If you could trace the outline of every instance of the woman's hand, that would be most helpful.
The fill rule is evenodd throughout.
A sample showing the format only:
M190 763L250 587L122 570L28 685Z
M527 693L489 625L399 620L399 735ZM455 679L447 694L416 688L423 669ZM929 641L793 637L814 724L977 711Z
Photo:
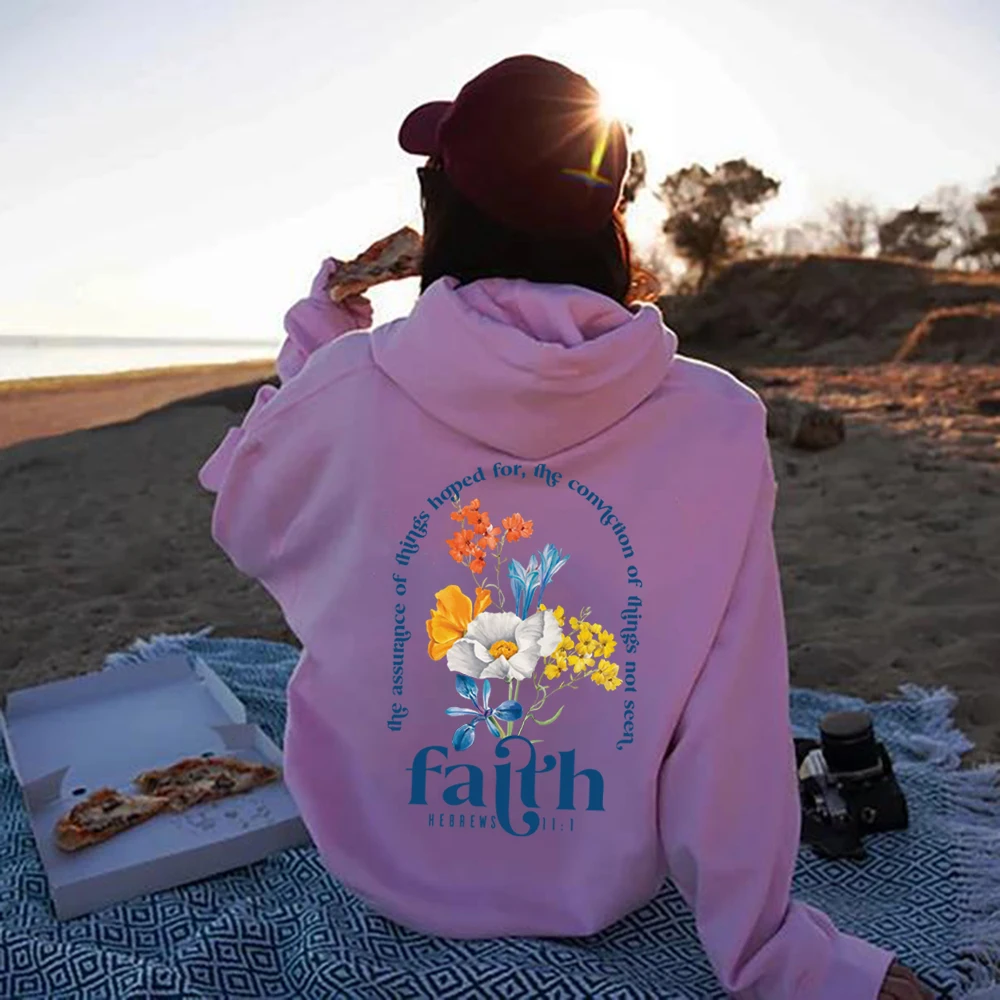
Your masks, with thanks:
M353 295L338 303L333 302L326 289L330 278L339 264L335 258L326 258L312 281L309 295L292 306L285 315L284 327L288 336L277 357L277 371L283 383L294 376L302 369L313 352L345 333L370 328L372 321L372 305L364 295Z
M934 993L928 988L922 984L912 971L898 963L894 962L889 969L878 996L878 1000L934 1000Z
M340 309L346 309L357 323L357 329L364 329L370 326L372 321L372 305L368 298L361 294L350 296L338 303L334 303L326 290L330 280L338 266L338 261L331 257L324 260L312 283L310 294L310 299L320 303L333 310Z

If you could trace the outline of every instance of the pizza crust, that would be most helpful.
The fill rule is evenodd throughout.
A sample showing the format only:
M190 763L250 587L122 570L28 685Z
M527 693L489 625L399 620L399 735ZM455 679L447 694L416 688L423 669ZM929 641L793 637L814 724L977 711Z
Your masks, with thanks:
M380 283L419 275L422 244L421 236L409 226L403 228L377 241L355 258L339 265L330 280L327 290L332 300L338 303L353 295L359 294Z
M64 851L73 851L102 842L153 817L168 807L168 799L141 795L129 795L110 788L103 788L96 791L75 806L57 822L54 832L57 846Z

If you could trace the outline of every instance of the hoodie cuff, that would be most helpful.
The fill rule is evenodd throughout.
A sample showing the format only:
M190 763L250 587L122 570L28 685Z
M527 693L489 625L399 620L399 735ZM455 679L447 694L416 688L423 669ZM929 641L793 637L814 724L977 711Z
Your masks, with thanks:
M221 489L231 464L233 455L243 437L243 428L230 428L223 439L214 452L201 468L198 476L200 485L205 489L217 494Z
M892 953L848 934L841 933L837 936L829 969L821 988L814 994L808 994L814 1000L877 1000L889 968L896 956Z

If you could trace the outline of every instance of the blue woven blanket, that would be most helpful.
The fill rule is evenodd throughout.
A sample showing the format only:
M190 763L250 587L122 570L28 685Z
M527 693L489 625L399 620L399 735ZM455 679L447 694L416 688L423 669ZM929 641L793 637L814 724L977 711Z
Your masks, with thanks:
M187 1000L378 998L524 997L701 1000L723 996L697 940L692 918L676 892L667 886L653 902L601 934L585 939L451 941L414 934L375 914L327 874L312 847L291 849L249 867L62 923L53 919L45 880L13 774L0 747L0 998L116 998L181 997ZM909 688L900 700L867 706L892 756L910 805L911 829L870 839L870 858L863 864L817 860L809 851L801 851L795 886L798 897L826 911L840 927L895 950L946 998L1000 999L1000 800L996 770L959 771L958 757L969 745L950 723L951 695ZM280 742L284 723L284 688L298 655L293 647L253 640L215 640L204 634L155 638L109 658L109 664L144 660L164 649L185 648L217 671L246 705L249 716ZM825 712L860 707L855 699L795 690L790 713L798 734L811 735Z

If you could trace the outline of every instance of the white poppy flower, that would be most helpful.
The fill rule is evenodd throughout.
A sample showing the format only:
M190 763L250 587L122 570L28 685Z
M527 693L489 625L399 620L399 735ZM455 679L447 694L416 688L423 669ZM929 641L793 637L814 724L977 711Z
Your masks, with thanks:
M511 612L482 612L471 621L464 637L453 644L447 654L448 667L453 671L477 678L498 678L504 680L524 680L531 676L539 659L552 654L564 634L551 610L543 610L523 620Z

